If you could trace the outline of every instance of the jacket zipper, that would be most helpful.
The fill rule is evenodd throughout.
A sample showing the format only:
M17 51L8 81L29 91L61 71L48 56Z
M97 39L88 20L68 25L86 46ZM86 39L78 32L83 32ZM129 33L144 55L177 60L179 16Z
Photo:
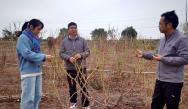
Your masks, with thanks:
M73 40L73 45L74 51L75 53L75 40Z

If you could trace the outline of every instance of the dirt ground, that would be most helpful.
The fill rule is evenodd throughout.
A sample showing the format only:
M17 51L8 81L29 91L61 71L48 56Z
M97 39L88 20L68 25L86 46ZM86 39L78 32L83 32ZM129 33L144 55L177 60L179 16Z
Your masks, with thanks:
M104 46L96 46L96 44L90 44L91 51L91 55L87 61L89 66L88 69L88 75L91 74L91 76L88 82L88 88L91 104L91 109L149 109L151 101L152 94L155 81L155 74L156 66L156 62L146 61L141 61L135 58L133 48L129 49L128 47L124 48L122 46L115 48L105 49L112 45L107 44ZM0 80L0 109L19 109L19 101L21 91L20 88L20 78L17 63L16 53L15 48L15 43L12 44L8 43L0 44ZM63 62L57 55L55 63L45 63L43 67L43 96L42 101L40 104L40 109L68 109L69 103L69 99L68 88L66 78L66 73L63 67ZM185 81L182 93L182 97L180 105L180 109L188 109L188 75L185 76ZM43 45L43 50L46 54L49 51ZM80 97L78 97L78 102L80 108L80 103ZM186 66L185 74L187 74L188 70ZM119 51L114 54L113 52L114 50Z

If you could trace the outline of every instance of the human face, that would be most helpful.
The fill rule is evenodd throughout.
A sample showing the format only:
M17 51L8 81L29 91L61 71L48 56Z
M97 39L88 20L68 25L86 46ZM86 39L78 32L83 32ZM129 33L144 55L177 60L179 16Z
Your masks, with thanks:
M161 33L167 33L173 29L172 24L170 23L165 22L165 18L163 17L161 17L159 24L159 29Z
M31 24L30 28L33 34L36 34L34 35L38 36L42 29L42 25L37 26L34 28Z
M68 33L69 35L74 37L77 36L78 32L77 34L77 26L75 25L73 25L68 28Z

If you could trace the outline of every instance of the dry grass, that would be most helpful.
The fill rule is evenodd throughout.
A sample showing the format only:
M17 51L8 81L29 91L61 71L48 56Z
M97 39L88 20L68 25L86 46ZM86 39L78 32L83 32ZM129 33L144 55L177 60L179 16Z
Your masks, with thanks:
M155 72L156 68L156 62L142 60L135 58L135 51L137 48L145 50L154 50L156 45L150 42L146 41L139 41L135 40L130 42L120 41L88 41L91 51L91 56L87 60L88 66L88 70L87 87L89 92L89 96L91 103L93 109L149 109L150 107L151 97L155 81L155 74L147 74L142 72ZM69 98L67 82L66 77L67 74L65 70L63 65L63 61L59 57L59 43L52 46L50 46L50 52L48 48L47 42L42 42L42 48L45 53L49 53L55 56L55 59L51 62L45 63L43 67L43 90L44 98L40 106L41 109L67 109L69 105ZM1 67L0 86L0 96L12 96L20 94L20 88L19 73L17 65L15 47L15 42L10 41L8 42L0 41L0 63ZM188 108L188 103L186 102L188 98L187 76L186 79L185 84L182 95L181 109L185 109ZM0 107L3 109L15 109L19 108L19 103L14 101L8 102L2 102L0 99ZM80 91L82 87L78 86L78 90ZM79 102L80 105L80 99Z

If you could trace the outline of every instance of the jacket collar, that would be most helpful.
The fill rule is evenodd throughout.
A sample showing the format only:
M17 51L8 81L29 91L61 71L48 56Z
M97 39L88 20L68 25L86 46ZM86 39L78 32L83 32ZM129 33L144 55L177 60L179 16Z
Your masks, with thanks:
M178 30L176 30L170 33L166 34L165 35L166 40L169 40L175 37L177 35L174 35L178 33Z
M24 30L23 33L28 35L32 37L32 38L39 39L39 37L33 34L33 32L28 28Z
M68 39L72 40L76 40L79 39L79 36L73 37L72 38L69 34Z

